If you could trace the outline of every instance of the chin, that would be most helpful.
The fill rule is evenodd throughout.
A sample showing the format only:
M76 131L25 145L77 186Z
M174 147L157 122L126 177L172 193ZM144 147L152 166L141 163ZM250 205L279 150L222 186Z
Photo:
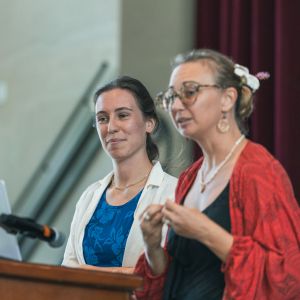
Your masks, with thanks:
M113 150L109 150L108 153L111 157L115 158L119 157L123 157L125 155L121 152L123 151Z
M194 135L193 134L192 130L185 127L186 128L182 128L180 127L176 129L178 130L178 131L183 137L190 138Z
M111 150L110 148L110 151L108 151L109 156L113 159L118 161L122 161L127 159L127 158L131 157L131 152L129 151L124 150L126 149L117 149Z
M116 159L124 156L125 155L121 153L124 152L119 150L121 149L105 149L105 151L108 155L109 156L114 159Z

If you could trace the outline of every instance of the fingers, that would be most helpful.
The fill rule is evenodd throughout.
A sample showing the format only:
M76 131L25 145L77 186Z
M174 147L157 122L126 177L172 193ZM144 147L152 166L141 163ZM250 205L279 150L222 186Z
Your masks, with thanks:
M165 204L163 207L163 205L155 204L148 206L142 213L139 217L140 222L142 227L142 229L147 229L148 225L154 227L163 223L167 225L171 225L172 221L176 217L176 213L183 207L179 205L168 199Z
M172 226L172 223L173 225L176 218L176 215L172 212L168 211L165 209L163 209L162 212L162 222L168 226Z
M139 218L140 222L140 227L143 234L143 236L144 242L146 247L151 248L155 248L159 247L161 242L162 228L163 225L162 220L162 213L161 211L163 207L162 205L150 205L141 215Z
M186 208L183 206L173 202L174 201L167 200L162 210L163 220L164 223L172 227L174 227L178 221L180 221L185 214L185 212Z
M182 206L179 205L169 200L166 201L165 205L162 210L163 220L165 224L169 225L175 219L177 214L179 213Z
M150 221L156 215L162 211L162 210L166 205L157 204L153 204L151 205L150 205L143 211L139 217L139 219L141 222L144 221ZM171 202L168 198L166 203L169 203L171 209L172 205L174 205L172 200ZM176 207L176 204L175 205Z
M170 200L167 200L164 206L164 210L165 209L169 211L176 211L181 208L182 208L182 206Z
M151 222L152 224L153 225L160 221L161 221L162 217L161 211L162 211L163 206L158 204L155 204L148 206L139 217L140 222Z
M150 214L146 211L143 215L143 219L146 221L149 221L151 218Z
M157 213L151 214L147 212L145 212L142 219L141 226L150 226L154 227L161 224L162 222L163 215L162 215L161 211L158 211Z

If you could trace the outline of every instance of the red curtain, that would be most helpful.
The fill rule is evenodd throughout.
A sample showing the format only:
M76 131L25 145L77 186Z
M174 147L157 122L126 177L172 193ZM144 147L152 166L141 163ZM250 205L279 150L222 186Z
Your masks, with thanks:
M299 61L300 49L300 1L296 0L286 1L282 0L197 0L197 29L196 48L211 48L219 51L233 58L237 63L247 66L252 74L261 71L268 71L271 75L270 79L263 82L255 98L255 110L250 121L250 138L256 142L263 144L285 167L292 181L298 201L300 200L300 106L300 65Z

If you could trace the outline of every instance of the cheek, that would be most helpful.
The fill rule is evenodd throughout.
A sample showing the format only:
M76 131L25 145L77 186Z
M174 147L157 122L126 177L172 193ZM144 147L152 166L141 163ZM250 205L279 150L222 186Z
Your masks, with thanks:
M107 126L103 125L97 125L97 132L99 137L102 144L103 146L104 144L103 142L107 133Z
M197 102L199 103L194 103L197 105L193 111L193 116L196 120L203 121L210 123L211 122L209 121L214 122L217 116L219 116L219 111L220 105L219 107L219 102L214 100L215 99L208 98L201 101Z
M139 139L146 135L146 124L143 122L132 122L134 123L127 124L126 128L123 128L126 130L127 134L137 136Z

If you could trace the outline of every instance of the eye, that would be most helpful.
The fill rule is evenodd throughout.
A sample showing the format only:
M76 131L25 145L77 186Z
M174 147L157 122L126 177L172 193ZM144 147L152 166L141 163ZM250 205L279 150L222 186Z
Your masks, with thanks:
M125 119L129 117L129 113L123 112L121 112L118 114L118 118L121 119Z
M185 98L191 98L195 96L198 91L196 90L198 89L192 88L188 88L184 89L183 93Z
M101 115L97 116L97 122L100 124L104 124L108 122L108 117L106 116Z

